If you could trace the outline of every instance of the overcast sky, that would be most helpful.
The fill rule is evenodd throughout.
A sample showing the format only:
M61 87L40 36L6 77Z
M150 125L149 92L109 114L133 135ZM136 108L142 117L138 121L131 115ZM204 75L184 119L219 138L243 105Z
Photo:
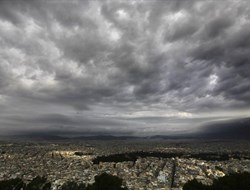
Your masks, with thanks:
M250 0L209 0L203 1L183 0L112 0L108 1L82 0L35 0L31 1L25 0L7 0L0 3L0 134L13 134L37 131L46 131L56 134L94 134L141 135L189 133L201 128L206 122L250 116Z

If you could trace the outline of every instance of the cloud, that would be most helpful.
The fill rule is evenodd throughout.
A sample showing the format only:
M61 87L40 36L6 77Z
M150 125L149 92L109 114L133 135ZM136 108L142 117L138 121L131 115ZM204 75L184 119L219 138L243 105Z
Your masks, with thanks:
M202 131L198 132L196 135L199 137L205 138L220 139L250 139L250 135L249 137L250 131L249 125L250 119L248 118L239 118L241 119L228 120L224 120L220 121L210 122L206 124L205 125Z
M75 114L88 114L93 121L86 124L86 117L69 126L89 126L89 128L98 128L99 124L90 124L100 117L105 121L104 116L110 120L112 126L117 125L116 130L125 126L130 126L128 131L139 131L138 126L143 125L146 131L151 128L157 131L157 126L152 126L145 115L145 122L129 122L118 119L119 115L133 114L146 110L152 113L151 118L163 111L170 113L185 113L200 117L204 114L216 111L227 112L235 112L249 110L250 94L249 80L250 76L249 58L250 52L250 18L249 9L250 5L246 0L239 1L229 0L225 2L203 1L178 1L80 1L66 1L62 2L54 1L0 1L0 95L5 98L0 105L6 109L5 115L10 115L12 119L20 115L26 121L23 125L19 118L20 127L36 121L41 121L40 115L50 114L52 118L48 117L42 118L49 122L40 124L46 128L56 123L60 125L70 121L57 118L58 114L70 117ZM163 119L158 126L167 131L173 131L178 123L171 127ZM183 130L193 123L192 117L186 125L182 127L181 116L177 115ZM9 117L5 116L0 120L8 126L14 125L5 122ZM35 119L31 121L29 117L30 112Z

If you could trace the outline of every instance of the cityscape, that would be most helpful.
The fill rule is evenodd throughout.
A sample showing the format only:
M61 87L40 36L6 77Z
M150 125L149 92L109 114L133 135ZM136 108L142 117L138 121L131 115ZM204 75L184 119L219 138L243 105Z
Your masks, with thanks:
M217 179L231 173L237 173L250 172L250 141L204 141L190 140L186 141L180 140L151 140L147 141L141 140L126 141L120 140L112 141L114 140L102 141L94 140L83 142L33 142L27 143L23 142L19 143L13 142L1 142L0 147L1 154L0 157L0 181L15 178L20 178L27 182L38 176L45 176L51 183L51 189L55 190L59 190L62 185L68 181L73 181L79 183L90 184L94 183L94 177L103 173L107 173L122 178L124 186L131 190L181 190L184 184L195 178L204 184L211 185L214 179Z
M0 0L0 190L250 190L250 0Z

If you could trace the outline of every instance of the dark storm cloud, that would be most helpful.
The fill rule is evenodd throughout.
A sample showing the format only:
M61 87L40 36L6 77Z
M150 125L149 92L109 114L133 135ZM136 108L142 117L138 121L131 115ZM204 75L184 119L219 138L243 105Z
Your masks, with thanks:
M230 120L224 121L210 122L205 125L203 130L198 133L197 132L197 136L200 136L204 138L223 139L250 139L250 126L249 128L250 122L250 118L239 118L241 119Z
M4 132L10 134L14 131L21 133L29 131L32 132L37 132L46 133L48 132L61 134L80 135L80 134L87 135L91 133L115 133L128 134L128 133L132 134L134 131L126 127L129 122L125 122L121 119L114 118L110 119L111 118L100 117L94 118L83 116L68 116L60 114L45 114L43 115L35 116L19 115L15 115L5 116L0 118L1 120L0 124L6 127ZM23 129L22 126L26 126ZM133 123L136 124L136 122Z
M227 111L245 113L249 110L250 94L250 62L250 3L244 0L240 1L229 0L225 1L114 1L42 1L0 1L0 107L7 109L1 112L6 113L1 119L4 126L18 125L22 126L37 122L42 127L67 125L101 130L102 121L106 122L111 125L113 130L119 131L119 126L123 131L124 126L129 126L128 131L139 130L138 126L144 125L140 130L147 132L158 129L147 118L158 116L166 119L159 119L156 125L163 125L169 121L169 116L179 118L180 127L184 117L190 119L187 125L194 124L192 117L204 118L201 114L206 114L215 111L223 112L223 119ZM166 124L166 130L175 128L178 123L178 119L172 123ZM73 119L70 115L77 112L84 115L82 119ZM143 120L117 119L121 117L127 118L138 117L137 113ZM32 113L31 119L28 113ZM8 116L13 119L12 123Z

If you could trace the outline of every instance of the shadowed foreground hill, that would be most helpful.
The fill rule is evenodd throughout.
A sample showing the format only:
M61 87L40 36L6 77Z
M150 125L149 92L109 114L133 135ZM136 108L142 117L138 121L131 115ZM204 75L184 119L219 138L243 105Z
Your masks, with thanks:
M203 184L199 182L195 179L186 183L183 188L183 190L249 190L250 188L250 173L240 173L242 174L234 173L236 174L231 174L218 179L216 179L214 180L212 185L210 186L203 185Z
M26 184L20 179L19 178L2 181L0 181L0 190L50 190L51 188L51 183L47 181L48 180L44 177L37 176L31 181L27 184Z
M95 176L95 181L93 184L86 186L83 182L79 184L73 181L69 181L63 184L60 190L127 190L127 188L126 187L122 187L122 179L116 176L115 176L105 173L102 174L97 176ZM18 178L1 181L0 182L0 190L51 190L52 188L51 182L48 182L46 178L44 177L37 176L37 177L27 184L22 181L23 180Z
M183 190L250 190L250 173L244 173L236 173L228 175L218 179L213 180L213 185L209 186L204 185L196 180L189 181L184 185ZM60 190L128 190L127 188L122 186L122 179L116 176L105 173L102 174L95 177L95 181L92 185L85 186L84 182L79 184L73 181L69 181L63 184ZM34 178L30 183L26 184L19 178L2 181L0 181L0 190L52 190L52 185L45 177L41 177L37 176L39 177Z

